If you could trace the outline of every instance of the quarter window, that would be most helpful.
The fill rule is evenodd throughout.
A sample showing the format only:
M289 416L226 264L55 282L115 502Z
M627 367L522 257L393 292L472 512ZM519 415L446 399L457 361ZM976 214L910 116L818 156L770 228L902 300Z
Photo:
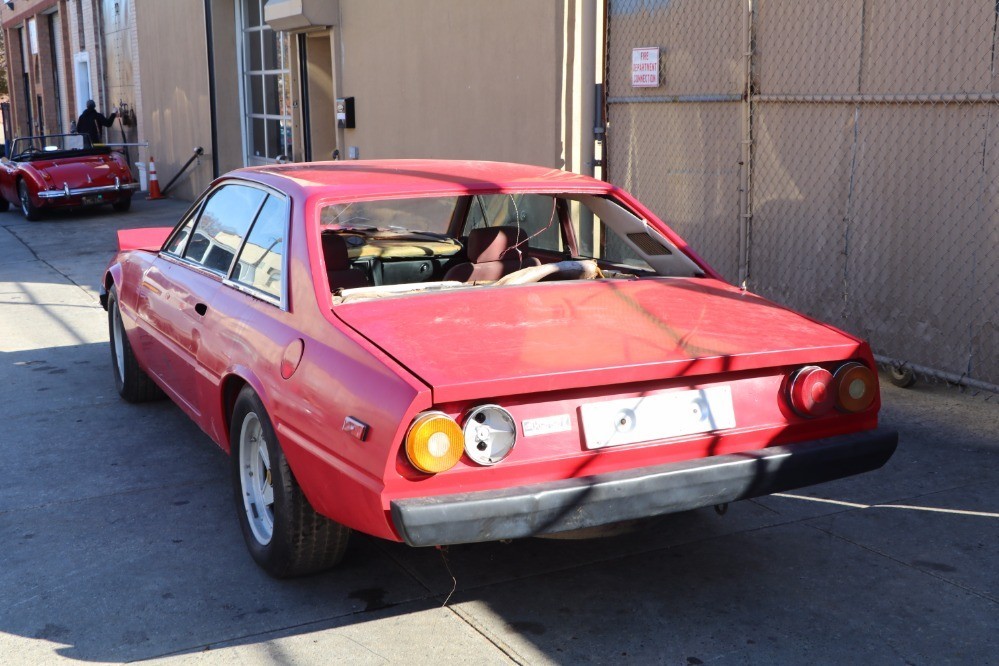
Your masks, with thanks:
M215 191L207 201L184 253L185 258L221 275L227 275L236 253L247 231L260 208L266 193L256 188L239 185L226 185Z
M271 194L263 205L240 253L232 279L241 284L274 297L280 301L282 292L283 278L283 258L287 215L285 201Z
M170 254L180 256L183 251L197 215L192 214L186 221L180 229L176 231L165 248L164 251Z

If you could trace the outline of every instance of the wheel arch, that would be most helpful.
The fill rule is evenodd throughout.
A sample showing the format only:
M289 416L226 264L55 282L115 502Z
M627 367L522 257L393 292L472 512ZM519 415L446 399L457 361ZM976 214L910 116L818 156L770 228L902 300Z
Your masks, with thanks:
M261 382L247 367L232 368L220 381L219 405L220 413L219 427L217 429L217 441L223 449L231 454L230 428L236 401L243 388L249 386L258 397L271 418L272 411L269 407L268 395Z
M108 308L108 295L112 286L120 285L122 281L122 266L118 263L114 263L106 269L101 285L100 300L102 306L106 311Z
M36 199L38 199L38 192L44 187L43 180L36 172L19 169L16 174L15 179L15 191L19 187L21 182L29 182L29 184L34 186L34 191L29 193Z

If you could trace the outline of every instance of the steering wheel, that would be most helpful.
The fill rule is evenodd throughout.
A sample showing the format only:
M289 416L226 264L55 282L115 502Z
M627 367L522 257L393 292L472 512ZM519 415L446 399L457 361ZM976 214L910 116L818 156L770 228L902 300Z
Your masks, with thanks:
M592 260L568 260L559 262L525 268L511 273L494 282L494 286L535 283L547 278L562 280L585 279L594 279L604 277L596 262Z

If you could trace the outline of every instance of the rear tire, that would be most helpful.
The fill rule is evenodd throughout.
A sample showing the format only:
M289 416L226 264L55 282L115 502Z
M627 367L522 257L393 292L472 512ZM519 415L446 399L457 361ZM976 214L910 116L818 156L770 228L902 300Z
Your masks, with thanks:
M4 197L0 195L0 212L5 212L9 210L10 206L10 202Z
M127 196L129 197L122 198L112 203L112 207L114 211L119 212L126 212L130 209L132 201L132 196Z
M139 403L158 399L164 396L161 390L139 366L133 352L122 322L116 286L112 285L108 297L108 315L110 348L116 389L123 399L132 403Z
M22 179L18 184L18 193L22 212L25 218L30 221L37 221L41 219L41 213L39 208L35 206L31 200L30 193L26 182Z
M234 495L239 523L250 554L260 567L277 579L311 574L333 567L343 559L350 533L350 529L318 514L308 501L292 473L263 405L254 391L248 385L238 394L230 427L230 449Z

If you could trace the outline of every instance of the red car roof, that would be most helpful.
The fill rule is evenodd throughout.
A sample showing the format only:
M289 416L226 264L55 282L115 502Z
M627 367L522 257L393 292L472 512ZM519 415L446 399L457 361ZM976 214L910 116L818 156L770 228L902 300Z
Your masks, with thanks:
M329 194L347 198L431 194L457 194L504 191L550 191L600 194L614 191L614 186L590 177L551 168L510 163L478 161L412 159L408 160L379 160L300 163L239 169L227 174L268 184L288 193L297 190L301 195Z

